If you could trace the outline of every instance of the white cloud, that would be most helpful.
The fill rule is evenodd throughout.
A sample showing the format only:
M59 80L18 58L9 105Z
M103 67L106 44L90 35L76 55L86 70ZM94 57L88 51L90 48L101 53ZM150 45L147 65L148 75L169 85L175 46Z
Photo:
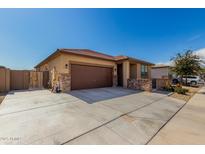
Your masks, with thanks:
M205 48L200 49L196 50L195 49L194 53L199 56L200 56L201 59L205 60ZM173 62L171 61L165 61L163 62L159 62L155 64L157 65L166 65L173 66Z
M196 55L200 56L200 58L205 60L205 48L203 48L195 51Z
M164 62L159 62L155 64L158 65L165 65L172 66L173 64L173 62L171 61L166 61Z
M195 50L194 53L199 56L201 56L199 57L203 60L205 60L205 48L203 48L201 49ZM173 66L173 62L171 61L165 61L163 62L159 62L155 64L157 65L166 65Z

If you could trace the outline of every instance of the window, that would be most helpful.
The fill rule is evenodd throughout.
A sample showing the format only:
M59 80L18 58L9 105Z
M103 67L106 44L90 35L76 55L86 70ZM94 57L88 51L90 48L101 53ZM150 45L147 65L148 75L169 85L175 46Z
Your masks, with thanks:
M148 78L148 66L147 65L143 65L142 63L141 68L141 78L145 78L143 79Z

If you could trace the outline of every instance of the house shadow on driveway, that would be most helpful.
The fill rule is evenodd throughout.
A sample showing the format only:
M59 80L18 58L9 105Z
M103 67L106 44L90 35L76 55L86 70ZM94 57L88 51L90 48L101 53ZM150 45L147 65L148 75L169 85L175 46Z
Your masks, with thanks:
M86 102L90 104L96 103L97 102L102 101L119 97L135 94L143 91L127 89L119 87L108 87L106 88L99 88L93 89L75 90L71 91L69 94Z

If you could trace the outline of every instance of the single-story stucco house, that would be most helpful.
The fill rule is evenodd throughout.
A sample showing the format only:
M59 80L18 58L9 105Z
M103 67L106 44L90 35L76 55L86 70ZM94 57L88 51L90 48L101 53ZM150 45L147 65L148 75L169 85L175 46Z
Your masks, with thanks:
M152 63L126 56L113 56L105 54L91 50L85 49L57 49L56 51L44 60L34 67L39 71L48 72L49 76L50 85L52 86L55 82L59 82L61 90L65 92L68 92L72 90L86 89L95 88L108 87L117 86L121 86L126 88L130 88L146 90L151 90L151 69Z

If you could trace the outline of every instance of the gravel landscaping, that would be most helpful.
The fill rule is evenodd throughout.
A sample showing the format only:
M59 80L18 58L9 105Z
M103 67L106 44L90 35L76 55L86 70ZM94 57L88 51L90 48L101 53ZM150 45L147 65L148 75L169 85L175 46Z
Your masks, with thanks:
M188 102L190 98L196 94L200 89L202 87L194 87L184 86L182 87L189 90L185 95L181 94L179 94L175 92L171 95L171 97L186 101L187 102Z

